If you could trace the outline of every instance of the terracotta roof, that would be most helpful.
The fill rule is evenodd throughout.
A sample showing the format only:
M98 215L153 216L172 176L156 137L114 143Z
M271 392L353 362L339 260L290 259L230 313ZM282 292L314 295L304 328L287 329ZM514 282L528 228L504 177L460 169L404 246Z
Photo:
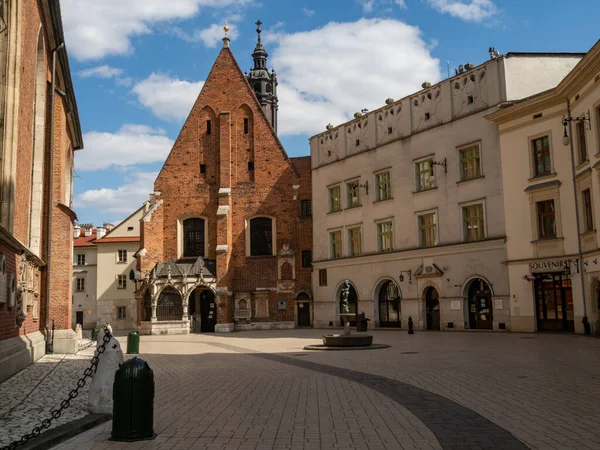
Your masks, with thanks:
M92 232L91 236L85 236L85 230L82 229L79 237L74 239L74 244L73 242L74 247L91 247L95 246L95 241L97 236L96 233L96 229L92 230Z
M126 242L139 242L141 237L137 236L132 236L130 237L104 237L96 241L96 243L107 243Z

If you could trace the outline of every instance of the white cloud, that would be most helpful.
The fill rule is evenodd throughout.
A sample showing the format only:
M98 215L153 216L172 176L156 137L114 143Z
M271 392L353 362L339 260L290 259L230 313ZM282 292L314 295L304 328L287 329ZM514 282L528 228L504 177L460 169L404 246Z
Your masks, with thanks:
M194 30L194 32L190 34L177 27L173 29L174 34L180 38L188 42L197 42L202 41L206 47L214 48L221 43L224 37L223 24L219 24L215 23L204 29L200 29ZM239 34L237 25L232 23L228 23L229 28L228 37L233 41L238 38Z
M67 44L70 52L76 58L82 60L90 60L99 59L107 55L122 55L131 53L133 49L131 38L137 36L151 33L156 25L161 22L189 19L197 14L201 8L213 8L240 7L249 3L253 0L171 0L167 2L159 0L62 0L61 6Z
M188 115L192 107L202 88L204 81L193 82L172 78L168 75L152 73L148 78L135 84L132 90L137 96L140 104L149 109L158 117L165 120L184 120Z
M92 131L87 133L82 137L86 146L83 150L76 152L75 162L76 170L81 171L95 171L115 167L125 168L139 164L146 164L164 161L173 145L173 141L166 136L165 130L153 128L145 125L131 124L125 124L115 133Z
M83 208L89 208L100 214L108 220L115 218L122 218L132 213L141 206L144 201L148 200L148 196L153 190L154 182L159 172L134 172L126 177L125 184L115 188L104 188L88 190L76 196L74 200L74 206L76 209Z
M303 14L309 17L312 17L315 13L315 11L305 7L305 8L302 9Z
M396 20L388 19L362 19L352 23L338 23L332 22L321 28L310 31L287 34L283 32L266 36L269 42L279 44L274 50L269 64L277 70L279 83L278 92L280 105L278 132L283 135L308 133L312 134L324 131L327 123L340 124L350 119L355 112L365 108L373 109L383 106L385 99L391 97L398 99L420 89L421 84L426 81L433 83L440 80L439 61L430 55L430 46L423 40L419 29Z
M124 73L122 69L110 67L109 65L102 65L82 70L77 73L80 76L86 78L90 77L109 78L117 77Z
M427 0L430 5L441 13L447 13L454 17L467 21L480 22L497 14L498 10L495 4L490 0L468 0L464 1L458 0Z
M404 9L406 8L405 0L356 0L362 7L364 13L369 13L373 12L373 10L378 4L385 5L395 4Z

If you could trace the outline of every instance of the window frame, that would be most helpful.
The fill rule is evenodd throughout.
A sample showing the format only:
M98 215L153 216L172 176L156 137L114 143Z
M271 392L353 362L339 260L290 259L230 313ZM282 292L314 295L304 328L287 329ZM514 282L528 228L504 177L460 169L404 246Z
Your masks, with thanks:
M79 253L77 254L76 255L77 265L80 266L86 265L86 254L84 253Z
M591 193L591 188L586 188L581 191L582 206L583 206L582 210L584 218L585 229L584 233L586 233L594 230L593 203Z
M276 228L276 221L275 217L270 216L266 215L256 215L246 220L246 256L253 257L264 257L275 256L277 247L276 236L277 229ZM270 254L262 254L258 255L256 254L252 255L252 221L256 219L269 219L271 223L271 250Z
M487 230L486 209L485 200L481 199L466 203L459 204L461 211L462 235L462 240L466 243L484 241L487 237ZM476 217L471 217L470 220L475 221L479 219L480 223L478 228L480 231L480 237L477 239L469 239L468 236L469 230L465 214L466 210L474 207L481 207L481 215Z
M548 199L546 200L536 201L535 206L537 221L537 225L538 239L553 239L558 237L558 231L556 221L556 204L554 199ZM542 233L543 229L544 219L546 217L552 217L553 233ZM548 212L540 212L540 206L545 204L549 204L552 203L552 210L551 214Z
M386 218L375 221L376 228L377 244L377 253L388 253L393 252L395 248L394 235L394 222L393 218ZM384 249L383 243L384 243L383 239L385 234L389 233L390 248ZM389 230L384 232L382 229L383 225L387 225L388 223L390 226Z
M575 134L577 142L578 165L581 165L589 161L589 156L588 156L586 136L585 123L584 121L577 121L575 124Z
M117 320L126 320L127 318L127 307L125 306L117 306ZM123 313L120 312L122 311Z
M419 248L430 248L435 247L439 245L438 230L439 230L438 223L437 210L430 210L417 213L417 224L418 236ZM423 233L424 229L430 229L433 228L433 243L430 245L426 245ZM433 217L433 224L424 224L423 219L429 216Z
M529 138L529 148L532 171L531 172L532 178L548 176L553 174L553 166L552 147L551 132L545 132ZM549 167L547 171L542 172L538 172L537 155L540 151L542 155L548 155L543 157L544 169L546 166L546 158L549 160ZM541 140L543 146L543 141L546 137L548 141L548 148L546 152L543 147L539 152L536 149L535 142Z
M338 183L334 185L328 186L328 204L329 208L327 212L332 213L340 212L342 210L341 191L341 185L342 184ZM336 200L334 192L337 190L338 195Z
M482 149L481 141L477 141L457 147L459 164L459 181L464 182L474 180L483 177L481 148ZM476 173L474 176L468 177L465 176L465 168L464 163L467 162L467 163L472 161L476 161ZM476 148L477 156L465 157L463 153L473 148Z
M340 228L338 229L330 230L328 231L329 235L329 259L339 259L343 258L343 244L342 229ZM339 250L339 256L337 251L337 250ZM336 237L334 240L334 235Z
M208 234L209 222L207 217L194 214L185 214L187 215L180 216L177 220L177 259L182 259L187 258L194 259L199 257L184 257L184 221L191 219L200 219L204 220L204 259L208 256L209 247Z
M415 179L415 192L422 192L437 188L434 181L429 181L429 186L425 188L421 181L421 175L429 172L429 180L433 176L435 181L435 165L432 164L434 159L434 155L431 155L418 159L414 161ZM428 170L420 168L420 165L429 161L429 168Z
M301 217L311 217L312 215L312 203L311 199L302 199L301 202Z
M355 225L347 227L348 248L348 252L349 256L354 257L361 256L363 253L362 225ZM358 236L353 236L353 232L358 231ZM355 241L357 241L357 248L355 245ZM357 253L354 249L358 248Z
M392 185L391 168L387 168L374 172L375 184L375 201L380 202L394 199L393 198L392 189ZM387 193L386 195L382 195L382 185L383 186L387 186L387 189L384 188L383 191ZM380 180L380 177L384 176L387 175L387 181Z
M122 290L127 289L127 275L122 274L118 274L117 277L117 289Z
M324 269L319 269L319 287L326 287L327 285L327 270L326 268Z
M117 256L116 263L119 264L127 264L128 260L127 250L125 249L117 249ZM120 257L122 256L122 252L124 252L124 258Z
M181 258L196 258L201 257L205 258L207 253L207 220L202 217L187 217L181 220L181 233L180 237L181 241L181 252L179 256ZM186 222L191 220L201 220L203 229L202 232L203 235L201 243L202 243L202 247L201 251L199 255L192 255L190 254L186 255L186 235L185 228ZM190 248L195 246L190 243L189 244Z
M593 108L594 113L594 117L596 128L595 126L596 132L596 145L597 143L596 154L600 154L600 103L596 103Z
M76 292L85 292L85 277L76 277Z
M312 250L302 250L301 257L301 262L302 268L311 268L312 266Z

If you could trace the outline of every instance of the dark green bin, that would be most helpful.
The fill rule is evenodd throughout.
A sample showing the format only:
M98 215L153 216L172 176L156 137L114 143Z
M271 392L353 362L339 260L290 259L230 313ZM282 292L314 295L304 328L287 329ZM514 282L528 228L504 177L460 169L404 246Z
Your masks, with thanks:
M135 357L122 363L116 372L113 387L113 415L111 440L131 442L141 440L155 439L156 435L153 430L153 414L155 387L153 371L144 360Z
M91 333L91 340L97 340L98 336L98 329L96 328L92 328Z
M128 333L127 344L127 354L139 354L139 349L140 337L138 332L134 330L133 330Z

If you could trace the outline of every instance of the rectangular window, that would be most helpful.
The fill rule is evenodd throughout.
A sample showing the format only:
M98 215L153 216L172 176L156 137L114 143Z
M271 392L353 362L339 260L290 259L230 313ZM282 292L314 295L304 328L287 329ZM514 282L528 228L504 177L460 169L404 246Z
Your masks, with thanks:
M427 190L434 187L434 171L432 161L432 159L427 159L416 163L416 192Z
M200 167L200 173L203 175L207 174L206 173L206 164L201 164Z
M319 272L319 286L323 287L327 286L327 269L320 269Z
M207 135L211 135L212 131L212 124L211 120L207 120L206 123L207 130L206 133Z
M485 238L484 217L483 204L477 204L473 205L462 207L463 215L463 226L464 242L470 242L482 240Z
M362 253L362 246L361 227L355 227L348 229L349 252L350 256L360 256Z
M340 229L336 231L330 232L330 251L331 259L337 259L342 257L342 233Z
M329 212L336 212L341 210L340 185L336 185L338 186L333 186L329 188Z
M382 222L377 224L378 244L378 252L389 252L393 250L393 232L392 221Z
M459 150L461 168L460 173L460 177L461 181L465 181L481 177L480 160L480 150L479 143Z
M359 180L355 180L350 182L346 183L347 195L347 208L351 208L361 206L360 199L358 184L359 186Z
M77 278L76 281L76 291L81 292L85 291L85 278Z
M118 320L122 320L126 319L126 307L124 306L118 306L117 309L117 318Z
M586 139L585 132L585 124L582 120L576 123L576 131L578 150L579 160L579 164L581 164L588 160Z
M419 242L421 247L432 247L437 244L436 233L436 213L430 213L428 214L420 215L418 219L419 223Z
M591 193L590 189L586 189L582 191L582 199L584 214L584 216L586 231L591 231L594 229L593 218L592 206Z
M598 149L597 147L597 152L600 153L600 106L597 106L595 109L596 132L597 143Z
M547 238L551 238L556 237L556 230L555 209L554 200L546 200L548 201L537 202L538 229L539 237L540 239Z
M549 139L548 135L543 137L532 140L532 146L534 165L534 176L546 175L551 173L551 163L550 156Z
M376 189L376 201L380 201L387 200L392 198L390 171L385 171L375 175Z
M117 263L126 263L127 261L127 251L125 250L118 250L117 253Z
M85 265L85 254L77 254L77 265Z
M126 275L118 275L118 289L126 289L127 285L127 279Z
M305 199L306 200L301 200L301 216L305 217L309 217L312 215L311 200Z
M249 161L248 164L248 171L254 171L254 163L253 161Z
M249 120L248 118L244 118L244 134L249 134Z
M305 268L310 268L312 265L312 251L310 250L303 250L302 253L302 267Z

